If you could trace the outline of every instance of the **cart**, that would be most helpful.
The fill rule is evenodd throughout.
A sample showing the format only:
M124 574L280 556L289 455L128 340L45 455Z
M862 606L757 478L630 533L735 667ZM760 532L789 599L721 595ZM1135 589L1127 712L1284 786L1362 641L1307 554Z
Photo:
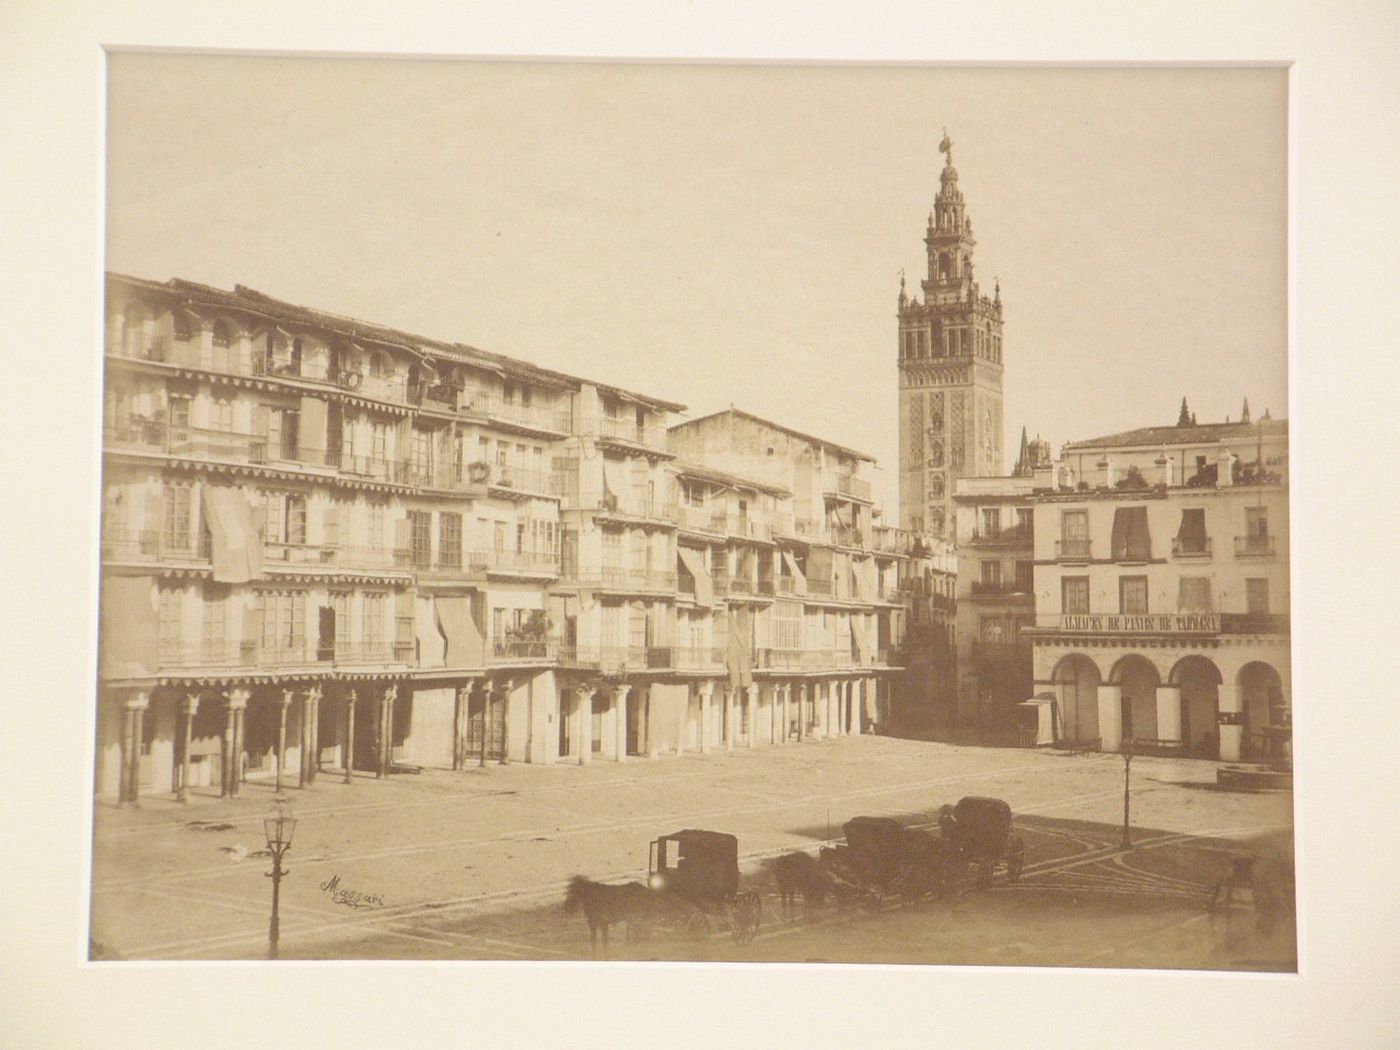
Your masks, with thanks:
M1012 815L1009 805L1001 799L970 796L962 798L954 807L946 807L939 820L942 837L957 853L971 870L978 884L984 887L990 886L997 868L1004 868L1011 883L1019 879L1024 864L1024 845L1022 839L1012 831Z
M909 902L946 890L956 879L963 864L960 854L947 843L920 829L903 827L897 820L881 817L855 817L842 826L847 845L821 848L818 861L840 890L870 912L879 911L887 899L893 897Z
M752 941L761 923L761 898L755 893L741 890L738 863L738 841L735 836L717 832L690 829L659 837L650 844L648 886L674 903L688 930L696 937L707 936L712 918L728 923L734 940L741 944Z

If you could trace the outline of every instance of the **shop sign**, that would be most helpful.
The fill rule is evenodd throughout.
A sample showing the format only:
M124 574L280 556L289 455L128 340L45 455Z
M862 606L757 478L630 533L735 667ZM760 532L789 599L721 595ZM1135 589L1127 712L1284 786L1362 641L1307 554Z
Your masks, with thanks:
M1178 614L1124 614L1114 615L1092 614L1065 614L1060 617L1060 630L1070 632L1127 633L1218 633L1220 628L1218 614L1198 613Z

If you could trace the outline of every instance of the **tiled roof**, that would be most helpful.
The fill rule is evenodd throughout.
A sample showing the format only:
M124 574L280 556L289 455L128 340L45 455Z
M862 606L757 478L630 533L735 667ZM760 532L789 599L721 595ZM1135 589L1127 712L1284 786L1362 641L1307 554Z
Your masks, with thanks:
M530 362L487 351L462 343L452 343L279 300L243 285L236 285L232 291L178 278L162 282L109 272L107 277L165 297L181 304L254 314L270 320L328 330L350 338L403 348L420 354L490 369L509 377L575 390L586 381L607 393L613 393L662 410L681 411L684 405L537 366Z
M1095 438L1066 443L1064 450L1076 450L1092 448L1206 444L1227 440L1257 438L1262 430L1265 436L1285 435L1287 431L1287 420L1271 420L1266 421L1146 427Z
M676 461L672 465L677 474L682 476L734 487L748 488L777 495L791 495L790 490L779 485L718 470L711 467L684 461Z
M752 421L790 435L799 439L864 461L875 462L875 457L817 436L802 432L749 412L731 407L731 408L711 413L673 425L670 429L677 430L696 425L704 421L725 415L730 415Z

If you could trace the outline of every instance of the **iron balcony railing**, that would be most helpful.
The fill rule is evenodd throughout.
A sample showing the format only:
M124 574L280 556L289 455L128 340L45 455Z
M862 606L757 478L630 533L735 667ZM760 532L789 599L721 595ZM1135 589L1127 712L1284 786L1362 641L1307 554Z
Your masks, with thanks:
M517 399L507 400L500 395L491 392L472 390L461 390L457 392L456 405L460 411L489 417L538 429L567 434L570 428L570 414L560 409L559 405L550 401L525 403Z
M157 530L126 530L109 528L104 531L101 548L104 561L151 564L162 563L209 563L211 556L211 536L206 532L196 541L192 535L168 536Z
M261 640L227 641L166 642L158 644L157 661L163 670L229 670L330 665L401 664L412 662L413 643L338 642L324 645L302 638L269 644Z
M486 573L493 572L544 575L558 575L560 571L560 557L557 551L549 552L519 551L504 549L490 548L465 552L465 561L468 569L473 573Z
M1033 529L1021 526L1014 526L1009 528L995 531L983 531L975 532L970 539L971 545L987 547L1030 546L1033 541Z
M1065 561L1088 560L1091 556L1091 541L1086 538L1073 538L1056 541L1056 556L1058 561Z
M864 535L861 529L851 526L835 524L829 524L826 529L826 533L829 539L838 545L858 548L864 546Z
M564 509L590 511L601 516L666 523L673 524L677 516L676 504L659 499L630 496L621 496L608 492L574 492L566 491L564 497Z
M554 662L557 656L558 643L556 639L517 639L496 641L492 643L487 654L488 662L494 664L508 664Z
M722 510L711 508L689 506L683 503L674 506L674 520L681 528L716 533L724 533L726 526L726 515Z
M1272 557L1276 555L1275 537L1270 534L1249 534L1242 536L1235 536L1234 541L1235 553L1237 557Z
M601 415L585 419L583 429L585 434L596 438L622 441L649 448L664 451L667 445L667 436L664 428L648 425L639 425L632 419Z
M580 569L572 579L580 585L607 590L634 591L655 591L676 592L678 585L677 572L604 565Z
M1181 558L1209 558L1212 554L1212 542L1209 537L1187 538L1180 536L1175 536L1172 540L1172 555Z
M825 480L823 488L824 494L869 501L871 497L871 487L870 482L850 476L838 474Z
M317 567L331 569L369 570L407 572L412 566L411 551L407 549L329 544L291 543L271 541L264 544L264 564L271 566Z
M431 479L423 482L424 486L454 491L480 492L491 489L555 497L563 496L565 479L562 474L542 469L478 462L463 466L437 470Z
M773 526L768 522L742 516L730 515L725 519L724 530L729 536L766 541L771 541L773 536Z
M971 584L971 593L975 596L1000 597L1004 596L1029 595L1031 588L1025 581L1012 580L1008 581L988 581L974 580Z

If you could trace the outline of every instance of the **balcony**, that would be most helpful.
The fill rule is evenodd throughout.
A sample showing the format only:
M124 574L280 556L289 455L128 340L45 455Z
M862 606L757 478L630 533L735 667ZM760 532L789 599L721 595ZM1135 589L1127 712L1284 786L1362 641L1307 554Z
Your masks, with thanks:
M673 647L619 646L568 646L562 645L557 648L557 661L562 667L591 670L604 674L618 674L649 671L678 669L680 649ZM700 650L696 652L711 652L708 650Z
M628 593L657 592L676 593L678 585L677 572L642 569L619 566L600 566L580 569L571 582L575 582L580 586Z
M665 452L667 448L667 436L664 428L648 425L639 425L632 419L603 415L584 420L584 433L598 440L617 441L655 451Z
M1172 553L1173 557L1185 559L1209 559L1212 555L1212 542L1209 537L1187 538L1177 536L1172 538Z
M620 520L673 524L678 517L677 504L643 497L621 498L609 492L586 492L582 493L567 493L564 498L564 510L590 511L598 516Z
M229 672L272 668L326 666L352 666L411 663L413 652L412 643L339 642L323 647L302 638L291 642L266 645L260 640L235 642L219 641L162 643L158 648L158 661L162 672L180 671Z
M864 548L864 535L861 529L851 526L836 524L827 524L825 532L829 541L841 546L859 548Z
M1275 536L1268 534L1252 534L1234 537L1234 548L1236 557L1245 558L1272 558L1276 556Z
M680 528L693 531L721 534L725 532L727 521L724 511L718 508L696 507L681 503L675 506L673 519Z
M1290 624L1288 614L1220 614L1220 631L1224 634L1289 634Z
M1089 539L1063 539L1056 542L1056 560L1062 562L1086 562L1090 560L1091 554L1091 543Z
M723 529L730 536L767 542L771 542L773 537L773 526L767 522L731 514L724 522Z
M417 482L425 487L479 494L490 492L497 495L530 497L562 497L564 490L564 476L553 471L476 461L463 468L459 467L438 470L433 477Z
M156 453L192 459L211 459L229 462L252 463L266 463L269 451L266 437L229 431L170 425L161 418L130 417L104 430L104 446L110 450L124 450Z
M466 552L467 571L475 575L496 573L505 574L543 576L558 576L560 572L560 558L557 552L516 551L493 548Z
M974 580L971 584L971 594L975 597L1004 598L1024 597L1029 598L1031 594L1031 587L1025 581L990 581Z
M823 484L823 495L867 502L871 502L871 487L869 482L847 475L838 475L824 479Z
M485 416L492 419L533 429L563 434L570 430L570 415L553 402L525 403L517 399L506 400L499 395L484 391L462 390L456 392L456 408L462 412Z
M995 642L974 641L970 650L973 662L982 665L1011 666L1024 665L1024 669L1029 670L1033 655L1032 646L1027 642Z
M267 568L300 568L310 570L356 570L405 573L410 570L411 554L409 550L392 548L268 542L264 546L264 563Z
M487 664L494 665L553 663L557 655L558 643L556 639L542 639L518 640L496 641L491 645L487 654Z
M1015 526L1004 530L975 532L970 538L970 545L978 547L1012 547L1017 546L1028 547L1032 545L1033 539L1033 533L1030 528Z
M165 537L157 530L130 530L108 529L104 531L101 545L102 559L109 562L152 564L208 564L211 557L211 538L207 532L196 543L192 536Z

